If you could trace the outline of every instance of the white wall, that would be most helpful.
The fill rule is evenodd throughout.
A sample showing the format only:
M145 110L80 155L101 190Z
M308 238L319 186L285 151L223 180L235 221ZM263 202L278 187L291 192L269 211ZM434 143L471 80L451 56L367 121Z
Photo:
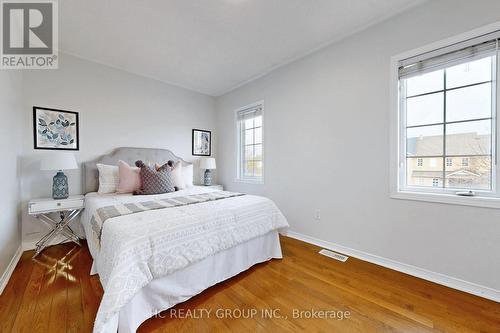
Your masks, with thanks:
M500 20L500 1L441 0L433 1L335 44L312 55L281 68L216 100L218 139L218 178L228 189L267 195L275 201L289 220L292 230L313 237L500 290L500 210L398 200L389 198L389 70L390 56ZM265 100L265 185L247 185L234 182L236 169L234 112L237 108L259 100ZM314 220L315 209L321 209L321 221Z
M22 174L21 188L23 213L23 241L27 242L39 238L46 229L37 221L26 215L27 202L32 198L50 197L53 172L39 171L39 160L45 152L33 150L32 106L40 106L79 112L80 130L80 151L75 153L78 162L91 160L120 146L167 148L186 160L193 161L197 159L191 155L191 129L198 128L213 130L215 126L214 101L212 97L169 85L65 54L60 54L59 70L47 70L31 71L26 73L23 88L24 107L22 111L23 141ZM70 194L81 194L81 170L66 171L69 179Z
M0 155L2 158L0 165L0 175L2 175L2 183L0 199L0 275L2 275L19 247L21 243L20 211L19 198L19 184L18 180L19 172L19 150L21 138L20 117L22 108L21 95L22 76L20 72L0 70Z

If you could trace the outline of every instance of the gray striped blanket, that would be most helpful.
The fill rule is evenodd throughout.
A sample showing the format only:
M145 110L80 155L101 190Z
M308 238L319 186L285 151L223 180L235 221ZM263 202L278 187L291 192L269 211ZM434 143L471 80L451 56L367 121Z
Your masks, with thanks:
M111 218L152 210L169 208L194 204L210 201L223 199L245 195L240 193L225 191L217 191L205 193L157 200L151 200L135 203L128 203L106 206L97 209L91 219L91 224L93 233L99 247L100 245L101 236L103 226L106 221Z

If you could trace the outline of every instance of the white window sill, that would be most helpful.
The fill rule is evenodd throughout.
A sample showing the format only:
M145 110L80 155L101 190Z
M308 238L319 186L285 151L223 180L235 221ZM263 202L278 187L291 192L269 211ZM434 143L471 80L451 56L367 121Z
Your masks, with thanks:
M494 208L500 209L500 197L473 196L473 197L460 196L452 194L429 193L425 193L406 191L399 191L397 192L391 193L391 198L397 199L421 201L428 202L449 204L479 207Z
M240 179L236 178L234 181L234 182L239 183L250 184L259 185L263 185L265 181L261 180L244 179Z

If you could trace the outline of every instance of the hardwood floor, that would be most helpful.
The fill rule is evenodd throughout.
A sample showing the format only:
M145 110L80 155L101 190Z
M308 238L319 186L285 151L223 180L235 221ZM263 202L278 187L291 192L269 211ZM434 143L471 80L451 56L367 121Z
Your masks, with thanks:
M201 294L147 321L139 328L139 332L335 332L482 332L500 332L500 304L438 285L353 258L343 263L318 255L318 247L282 236L284 259L260 264L237 276L205 291ZM24 253L0 299L0 332L91 332L94 318L103 292L97 276L89 276L91 257L85 245L81 248L69 243L48 248L35 260L31 260L32 251ZM304 318L312 312L301 312L302 318L297 318L297 311L335 311L323 314L337 317L328 319ZM267 309L267 317L261 314ZM250 318L234 318L244 316Z

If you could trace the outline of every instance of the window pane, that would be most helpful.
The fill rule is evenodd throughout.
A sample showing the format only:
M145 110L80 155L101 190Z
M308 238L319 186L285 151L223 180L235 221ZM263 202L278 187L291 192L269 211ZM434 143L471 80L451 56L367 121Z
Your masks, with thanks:
M262 160L262 145L259 144L254 146L254 158L252 159L258 160Z
M245 119L244 123L245 129L252 128L254 127L254 118L249 118L251 119Z
M466 189L482 189L487 190L491 189L491 158L488 156L471 156L466 158L459 157L455 158L456 162L451 166L446 166L446 175L445 186L449 188ZM464 158L468 162L463 163Z
M248 177L252 177L254 176L253 161L246 161L244 165L244 171L243 169L244 175L244 176Z
M407 156L424 156L443 155L443 125L435 125L433 126L426 126L414 128L407 128Z
M407 111L407 126L424 125L426 124L439 123L443 122L444 106L444 92L415 97L406 99L407 103L406 107Z
M242 111L238 111L236 124L238 131L238 141L239 145L238 150L238 159L237 163L239 168L237 174L238 179L244 181L255 181L262 177L262 167L263 134L262 130L263 122L263 109L262 105L256 105L255 108L246 108Z
M439 157L434 158L407 158L407 185L412 186L435 187L442 187L443 171L443 159Z
M255 176L259 177L262 176L262 161L255 161L254 164L254 168Z
M253 144L254 136L254 130L252 129L245 131L245 143L246 145Z
M475 121L460 123L446 125L446 155L487 155L491 154L491 120L483 120L481 121Z
M261 127L262 125L262 116L257 116L256 118L255 116L255 121L254 126L257 127Z
M491 83L488 83L475 86L457 89L447 92L447 121L456 121L472 119L487 118L491 117L492 114L491 109Z
M485 58L470 62L451 67L446 70L446 74L447 88L450 88L467 85L491 80L492 62L493 56Z
M246 161L251 160L253 160L254 152L254 146L252 145L248 146L245 146L245 159Z
M262 143L262 127L258 128L256 128L255 131L255 143L257 144Z
M444 88L444 70L439 70L437 71L431 72L423 75L412 77L406 80L407 96L411 96L434 91L443 90Z

